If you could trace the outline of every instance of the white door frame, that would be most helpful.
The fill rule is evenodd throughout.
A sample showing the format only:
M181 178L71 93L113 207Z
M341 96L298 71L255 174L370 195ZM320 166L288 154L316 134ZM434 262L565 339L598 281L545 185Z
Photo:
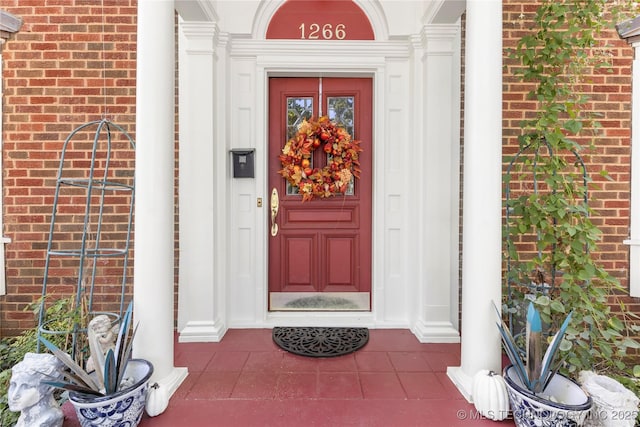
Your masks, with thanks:
M220 32L216 22L180 21L180 196L180 268L178 326L181 341L219 341L229 327L267 327L290 324L343 325L411 329L421 341L458 342L458 236L460 24L424 25L419 34L404 40L389 40L377 2L359 2L372 21L377 41L334 41L260 40L257 35L264 34L274 2L267 2L255 19L254 38L236 37ZM267 312L267 171L266 167L268 78L275 75L296 76L308 75L359 76L374 77L373 235L372 313L271 313ZM231 177L229 149L256 148L256 179L236 179ZM262 199L263 207L257 208L258 199Z

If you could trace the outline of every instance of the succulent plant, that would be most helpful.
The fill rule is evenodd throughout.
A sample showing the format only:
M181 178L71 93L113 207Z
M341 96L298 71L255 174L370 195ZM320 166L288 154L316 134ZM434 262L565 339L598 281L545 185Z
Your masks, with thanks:
M528 307L526 328L525 347L524 351L518 346L508 327L504 322L496 308L500 320L497 324L505 351L519 378L524 386L531 392L535 394L542 393L563 363L564 359L557 361L558 351L563 338L571 319L572 313L569 313L559 329L553 337L545 352L542 352L543 338L541 316L531 301Z
M131 358L132 345L137 326L130 335L132 320L132 302L131 302L121 320L116 342L115 349L109 349L104 357L104 367L97 366L95 375L90 374L67 354L41 335L39 339L46 348L64 364L62 371L62 380L54 379L42 381L50 386L80 393L97 396L106 396L116 393L121 389L128 362ZM99 349L91 344L90 349L91 355L94 361L99 359L97 353Z

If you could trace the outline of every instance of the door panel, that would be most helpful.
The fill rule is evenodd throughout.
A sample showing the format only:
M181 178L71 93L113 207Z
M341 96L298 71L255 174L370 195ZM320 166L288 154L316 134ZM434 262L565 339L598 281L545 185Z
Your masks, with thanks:
M317 258L316 247L316 237L313 233L312 235L304 236L289 237L284 241L287 259L286 262L280 262L280 268L286 269L282 275L285 281L281 288L282 291L301 292L314 290L313 284L316 276L314 269L316 265L313 259Z
M333 286L349 286L355 283L355 263L354 256L357 252L357 236L327 236L325 247L327 252L325 259L326 263L325 268L327 272L327 290Z
M269 276L270 310L370 310L371 274L371 184L372 146L371 142L372 80L364 78L271 78L269 82L269 188L278 190L278 213L275 217L278 233L269 236ZM332 197L302 202L302 198L278 172L281 168L279 156L287 140L294 135L303 119L316 118L327 114L331 120L343 125L353 138L361 141L362 152L359 157L361 173L359 179L354 179L344 194L337 194ZM312 154L313 167L324 167L327 163L327 155L319 148Z

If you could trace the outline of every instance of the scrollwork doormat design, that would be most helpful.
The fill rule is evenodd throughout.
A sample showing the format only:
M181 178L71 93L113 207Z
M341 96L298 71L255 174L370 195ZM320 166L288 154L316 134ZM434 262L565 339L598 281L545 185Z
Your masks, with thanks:
M363 347L369 341L369 332L367 328L327 327L274 327L272 336L275 343L283 349L292 353L304 356L315 357L331 357L343 355L351 353Z

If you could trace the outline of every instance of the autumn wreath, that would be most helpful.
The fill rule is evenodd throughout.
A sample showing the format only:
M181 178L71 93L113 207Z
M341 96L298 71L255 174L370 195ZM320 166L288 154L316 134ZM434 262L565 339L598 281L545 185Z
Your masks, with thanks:
M298 188L299 193L303 196L302 201L309 201L315 198L327 198L339 193L344 193L353 176L359 178L360 172L358 158L361 151L360 141L352 139L347 131L330 120L325 115L316 120L303 121L300 125L296 134L285 144L280 157L282 168L279 172L293 187ZM311 162L312 153L321 146L327 155L327 165L322 168L313 168Z

